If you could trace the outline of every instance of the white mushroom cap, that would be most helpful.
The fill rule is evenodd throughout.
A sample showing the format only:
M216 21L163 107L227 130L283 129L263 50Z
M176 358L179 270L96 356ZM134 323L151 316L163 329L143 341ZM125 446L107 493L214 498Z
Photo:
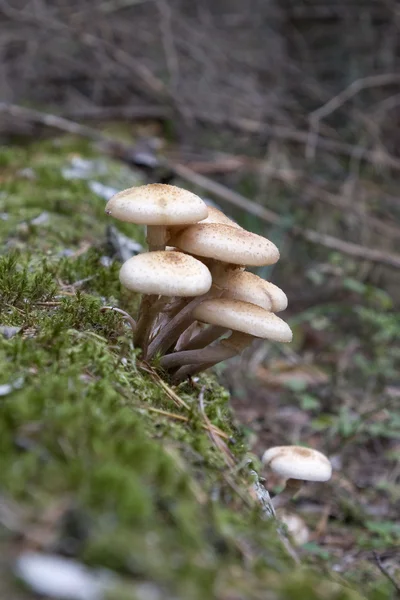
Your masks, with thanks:
M292 339L292 333L290 327L281 319L274 314L260 307L250 303L236 300L218 298L214 299L204 300L200 305L195 308L192 314L196 320L218 326L252 335L256 337L269 339L280 342L290 342Z
M265 281L254 274L246 271L236 271L231 274L216 271L212 273L213 277L213 282L224 289L222 297L251 303L261 307L268 311L272 311L272 304L270 296L264 286Z
M184 189L171 185L154 183L142 186L134 187L118 192L108 202L106 206L106 213L122 221L150 225L162 225L166 226L195 223L207 217L208 213L207 206L200 197Z
M313 449L296 446L279 446L268 449L263 455L262 460L273 471L279 475L286 478L320 482L328 481L332 473L332 467L328 458L320 452Z
M140 254L131 258L122 265L120 272L120 282L127 288L144 294L187 297L202 295L210 289L212 283L211 274L205 265L196 259L181 252L172 252L157 251Z
M228 225L235 228L242 229L239 224L234 221L225 215L223 212L216 208L208 205L208 216L204 219L199 222L199 224L216 223Z
M279 250L272 242L263 237L240 228L217 223L194 224L172 236L170 243L192 254L207 257L232 264L259 266L273 264L279 260Z
M280 509L279 508L276 512L279 520L285 524L292 539L292 540L296 546L300 546L305 544L309 541L310 535L309 529L303 519L299 515Z

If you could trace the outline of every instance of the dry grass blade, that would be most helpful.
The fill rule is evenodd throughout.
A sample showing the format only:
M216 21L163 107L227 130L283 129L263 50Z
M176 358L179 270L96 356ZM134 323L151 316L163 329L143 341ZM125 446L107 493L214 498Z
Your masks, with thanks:
M179 396L157 373L152 367L146 363L140 363L139 367L150 375L154 382L156 382L166 393L169 398L173 401L176 406L183 407L188 410L190 409L189 405L181 398Z
M227 446L216 434L213 428L212 424L205 413L204 402L205 386L203 386L200 391L198 399L200 412L204 420L209 433L211 439L214 444L223 455L226 463L231 469L236 465L232 454Z
M152 407L145 407L148 411L152 412L177 420L184 422L189 422L190 419L188 417L160 409ZM204 429L211 430L218 436L225 439L229 439L229 436L219 428L211 423L209 427L206 423L202 425Z

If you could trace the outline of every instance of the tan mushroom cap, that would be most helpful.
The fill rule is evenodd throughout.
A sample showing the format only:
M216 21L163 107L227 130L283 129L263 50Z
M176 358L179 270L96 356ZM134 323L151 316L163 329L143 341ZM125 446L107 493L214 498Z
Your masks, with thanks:
M237 223L225 215L223 212L216 208L208 205L208 216L204 219L199 222L199 224L207 224L211 223L218 224L223 224L228 225L235 228L242 229Z
M185 297L197 296L205 293L210 289L212 282L211 274L204 264L192 257L180 252L173 252L155 251L137 255L126 261L121 268L119 276L122 285L131 290L146 294Z
M288 299L285 293L279 287L272 283L268 281L263 280L263 285L267 292L270 297L272 306L271 310L274 312L278 312L282 311L286 309L288 305Z
M171 185L154 183L142 186L134 187L118 192L108 202L106 206L106 213L122 221L148 225L163 225L167 226L181 224L190 224L195 223L207 217L208 213L207 206L200 197L184 189Z
M309 540L310 536L310 532L304 520L298 515L294 513L289 512L281 508L276 510L276 514L279 520L285 524L292 540L296 546L300 546L306 544Z
M328 458L320 452L313 449L296 446L279 446L268 449L263 455L262 460L269 468L282 477L307 481L312 481L323 482L329 480L332 474L332 467Z
M274 340L280 342L290 342L292 339L292 333L290 327L281 319L274 314L260 307L250 303L241 301L222 298L204 300L200 305L195 308L192 314L195 319L202 322L249 334L256 337Z
M264 286L265 281L256 275L246 271L236 271L230 275L216 271L213 275L213 282L224 289L222 297L251 303L261 307L270 312L272 308L272 304L270 296Z
M212 223L206 223L189 226L171 237L170 243L192 254L207 257L232 264L259 266L273 264L279 260L279 250L272 242L261 236L249 232L243 229L224 224Z

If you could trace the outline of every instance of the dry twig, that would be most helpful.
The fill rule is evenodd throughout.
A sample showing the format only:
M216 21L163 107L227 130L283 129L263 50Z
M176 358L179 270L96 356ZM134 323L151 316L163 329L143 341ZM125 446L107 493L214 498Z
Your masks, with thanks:
M323 118L331 114L339 108L346 102L352 98L357 94L364 89L373 87L397 84L400 84L400 75L396 73L389 73L385 74L374 75L358 79L354 81L347 87L338 94L332 98L318 109L312 112L309 117L310 125L309 135L306 147L306 157L310 159L315 158L316 147L318 144L318 138L319 124Z

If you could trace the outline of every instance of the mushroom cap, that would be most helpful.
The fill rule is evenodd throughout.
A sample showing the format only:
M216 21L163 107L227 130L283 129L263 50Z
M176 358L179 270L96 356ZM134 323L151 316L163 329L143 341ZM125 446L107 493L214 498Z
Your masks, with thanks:
M198 223L203 224L208 224L212 223L217 224L223 224L228 225L235 228L242 229L239 224L234 221L228 217L220 210L212 206L207 206L208 210L208 216L204 219L203 219Z
M332 468L330 461L325 455L316 450L299 446L277 446L267 450L262 457L262 461L270 467L272 471L283 477L293 479L321 482L327 481L331 478Z
M106 213L120 220L139 224L168 226L180 224L193 224L208 216L208 208L201 198L191 192L172 185L154 183L122 190L113 196L108 202L105 209Z
M122 285L131 290L146 294L185 297L197 296L207 292L210 288L212 283L211 274L205 265L196 259L181 252L167 251L155 251L137 255L127 260L121 267L119 276Z
M260 307L250 303L241 301L222 298L205 300L193 310L193 316L196 320L214 325L221 326L234 331L239 331L256 337L269 339L281 342L290 342L292 339L292 333L290 327L281 319L274 314Z
M304 521L299 515L280 509L276 510L277 518L285 524L292 539L292 540L296 546L300 546L305 544L309 541L310 533L309 529Z
M214 259L232 264L259 266L273 264L279 260L279 250L272 242L263 237L240 228L218 223L195 224L187 227L171 237L170 243L189 253Z
M278 312L282 311L286 309L288 304L288 299L285 293L279 287L272 283L268 281L263 280L263 285L267 292L271 300L271 304L272 306L271 310L274 312Z
M229 276L229 273L220 275L220 272L213 273L213 282L224 289L222 297L251 303L261 307L268 311L272 311L272 304L270 295L263 285L265 281L256 275L246 271L236 271Z

